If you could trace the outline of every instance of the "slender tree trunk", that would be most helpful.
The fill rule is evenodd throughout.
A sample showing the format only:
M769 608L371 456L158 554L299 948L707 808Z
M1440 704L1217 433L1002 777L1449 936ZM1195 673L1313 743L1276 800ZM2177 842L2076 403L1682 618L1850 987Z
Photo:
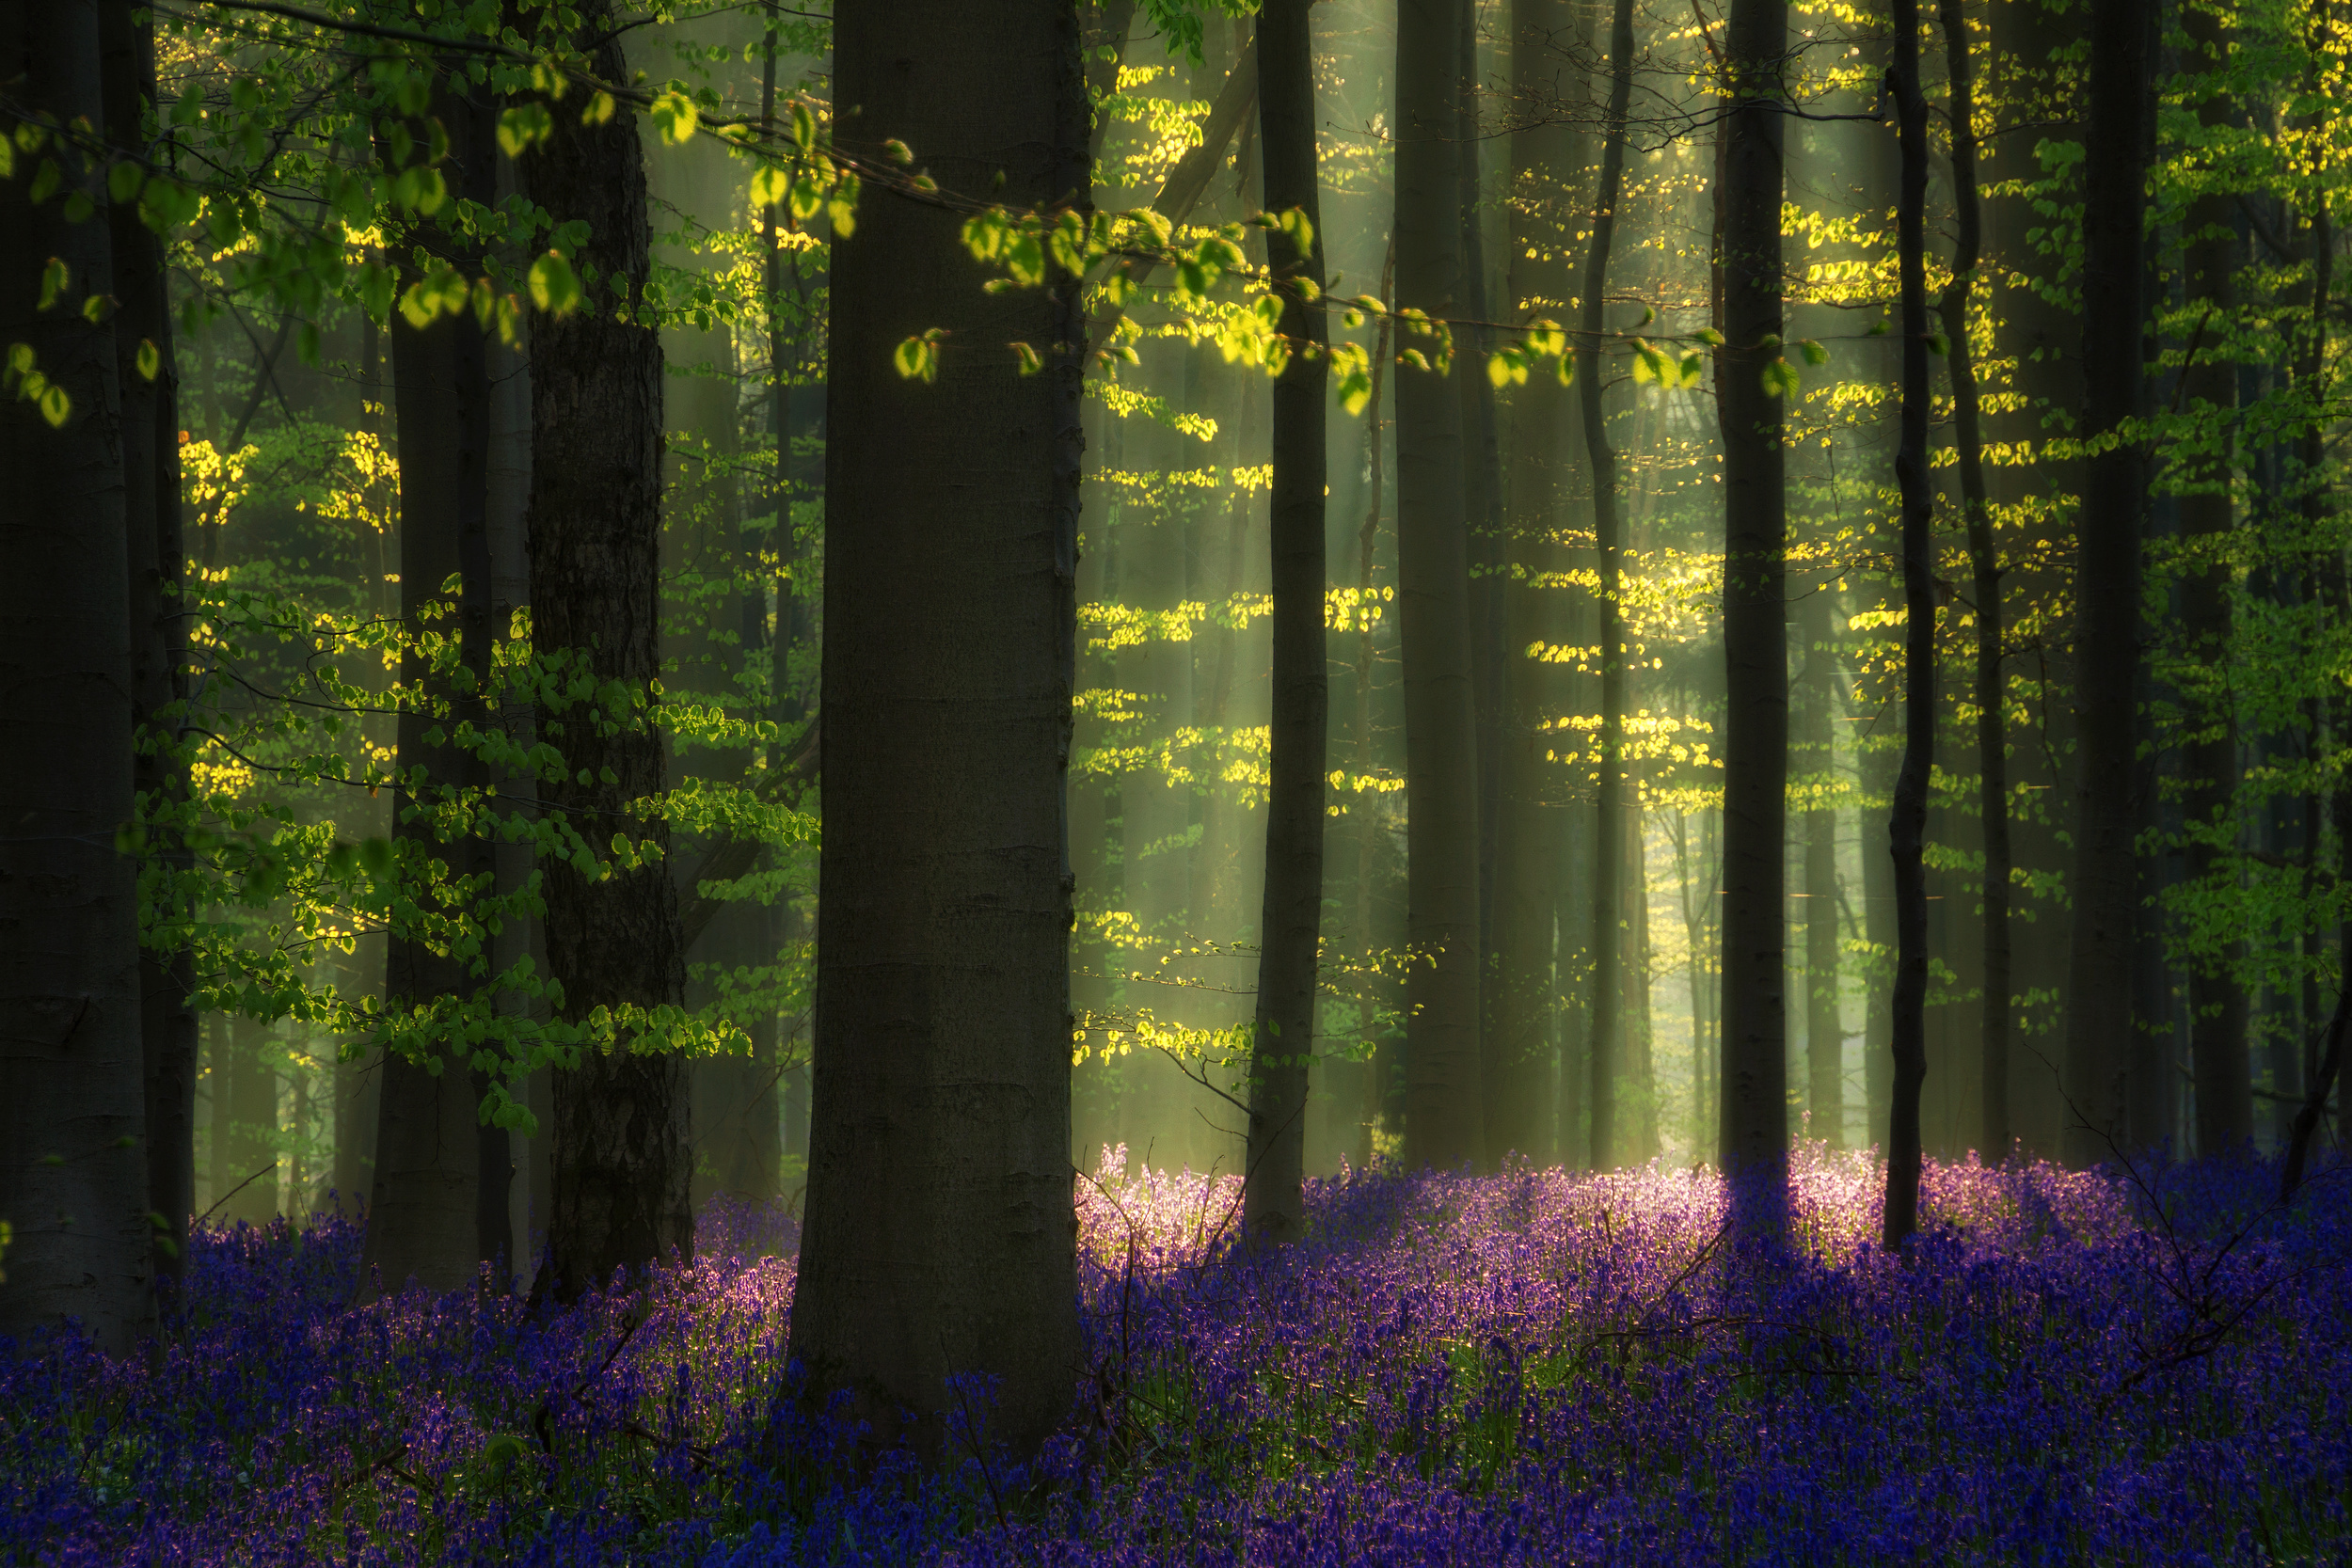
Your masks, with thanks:
M1882 1235L1888 1250L1899 1249L1916 1231L1921 1150L1920 1095L1927 1072L1925 1007L1929 964L1924 848L1929 783L1933 761L1935 688L1932 507L1927 461L1929 375L1924 270L1927 112L1919 73L1919 19L1916 0L1894 0L1891 87L1897 113L1901 157L1898 223L1901 402L1896 467L1901 510L1902 576L1905 600L1904 750L1894 790L1889 834L1895 883L1898 948L1892 1006L1892 1053L1894 1068Z
M1744 1219L1757 1228L1776 1227L1786 1193L1787 1134L1785 853L1788 714L1784 407L1765 377L1781 356L1782 306L1781 219L1787 0L1731 0L1725 32L1728 76L1721 189L1724 350L1718 356L1717 392L1723 443L1725 517L1724 633L1726 686L1723 1001L1722 1156L1726 1169L1740 1178Z
M1805 954L1805 1033L1807 1092L1811 1135L1835 1149L1844 1146L1843 1031L1839 991L1836 851L1837 811L1831 801L1836 785L1835 735L1841 677L1835 630L1835 601L1828 593L1817 591L1806 600L1798 616L1805 646L1802 673L1803 783L1797 787L1815 801L1804 812L1804 861Z
M2183 549L2194 558L2182 583L2181 622L2185 658L2207 696L2182 748L2185 828L2233 840L2239 736L2227 666L2233 643L2232 453L2239 370L2226 353L2234 311L2236 203L2228 195L2205 195L2190 203L2185 225L2185 293L2197 326L2188 362L2182 371L2181 407L2210 426L2220 451L2185 475L2195 486L2177 499ZM2198 1151L2217 1154L2240 1147L2253 1135L2248 1000L2235 973L2244 954L2243 941L2231 941L2214 955L2192 962L2188 978L2191 1067L2196 1091ZM2192 52L2183 69L2208 74L2225 70L2227 50L2216 14L2188 5L2181 15ZM2187 875L2197 884L2232 875L2233 857L2208 837L2190 838ZM2216 92L2200 103L2200 119L2209 127L2228 122L2230 103Z
M1947 338L1961 497L1971 558L1977 631L1974 694L1979 712L1979 820L1984 861L1980 888L1983 998L1980 1018L1980 1148L1987 1162L2006 1159L2013 1143L2009 1102L2011 979L2009 908L2011 863L2007 752L2002 568L1995 542L1983 458L1980 403L1969 340L1969 319L1981 253L1981 213L1977 172L1973 54L1963 0L1941 0L1939 14L1947 57L1957 236L1952 277L1938 306L1944 332Z
M75 1318L103 1350L123 1354L153 1322L135 867L114 845L133 812L133 659L117 325L88 320L81 307L117 291L107 223L67 221L62 199L30 203L30 169L0 186L0 341L28 346L46 387L30 388L15 374L0 415L0 1216L13 1227L0 1288L0 1334L21 1338ZM89 0L62 0L0 13L0 71L20 108L103 134L100 6ZM63 189L106 204L103 162L62 151L54 140L40 150L63 174ZM44 272L62 263L66 281L50 309L40 309Z
M1470 537L1463 508L1464 437L1460 392L1438 372L1401 366L1396 385L1400 614L1406 706L1409 974L1406 988L1406 1159L1412 1164L1449 1167L1483 1160L1485 1152L1480 1035L1480 911L1476 723L1469 590ZM1397 30L1396 278L1398 306L1441 319L1459 314L1464 297L1457 113L1460 0L1400 0ZM1402 333L1397 349L1434 356L1438 339Z
M1300 1227L1306 1106L1315 1022L1323 890L1324 804L1328 701L1325 619L1325 548L1327 327L1305 288L1285 288L1280 327L1292 354L1273 389L1271 554L1273 565L1273 713L1260 962L1250 1085L1245 1224L1248 1231L1276 1241L1293 1238ZM1322 288L1321 225L1310 0L1266 0L1256 22L1264 192L1268 212L1301 214L1313 241L1302 249L1290 230L1268 231L1274 277Z
M187 695L185 637L177 604L183 562L178 436L178 376L162 241L140 218L135 203L118 202L107 209L119 310L113 324L122 409L122 449L129 580L135 785L151 819L185 800L188 768L178 752L177 720L165 711ZM186 951L157 950L186 916L168 904L149 913L157 926L139 959L149 1206L158 1283L182 1277L194 1196L195 1086L198 1049L192 962ZM132 7L110 0L101 8L103 107L108 141L131 154L148 155L141 126L156 97L153 22L135 23ZM168 877L186 872L192 860L182 834L169 830L150 838L147 854Z
M1065 777L1071 734L1083 325L1074 281L1058 275L1047 289L987 294L951 212L875 191L834 250L823 714L826 817L818 904L818 1049L807 1219L789 1345L818 1393L847 1388L878 1444L904 1437L935 1453L962 1375L995 1378L988 1437L1032 1447L1066 1414L1079 1353L1069 1162L1069 927ZM902 138L943 188L961 198L1090 206L1078 20L1070 0L994 8L922 0L845 10L835 32L836 103L861 105L856 143ZM890 361L898 341L934 326L949 331L936 386L898 377ZM1008 343L1052 349L1043 373L1023 377Z
M2132 931L2136 902L2134 755L2145 461L2138 445L2113 439L2121 424L2141 412L2145 298L2142 230L2152 117L2151 84L2156 11L2137 0L2090 0L2090 84L2085 142L2083 402L2080 435L2095 450L2085 465L2075 573L2074 682L2077 740L2072 934L2066 1009L2065 1080L2071 1107L2064 1146L2071 1163L2088 1165L2109 1153L2110 1140L2123 1137L2124 1082L2133 1053Z
M528 197L548 212L589 225L572 265L595 284L572 313L535 318L531 338L532 446L529 541L534 654L568 659L599 691L586 701L552 688L543 693L538 734L563 752L565 767L541 781L541 806L601 854L616 834L666 852L666 826L631 816L630 805L665 788L663 743L646 717L659 665L662 358L657 331L639 318L650 268L645 183L635 118L622 113L595 127L559 110L553 135L521 162ZM613 1037L583 1044L575 1064L553 1069L549 1283L562 1300L691 1245L689 1096L685 1059L650 1039L646 1010L682 1006L685 971L677 900L667 863L653 858L584 869L564 859L545 863L546 941L550 977L562 987L557 1021L585 1026L603 1008ZM589 68L611 81L625 74L608 0L580 7Z
M1615 452L1608 440L1603 380L1606 294L1617 206L1622 198L1626 123L1630 103L1634 42L1632 0L1614 0L1610 44L1611 85L1600 167L1581 290L1580 407L1592 488L1598 570L1597 604L1599 629L1601 724L1598 739L1593 929L1592 1022L1589 1041L1589 1157L1594 1169L1609 1170L1618 1162L1617 1091L1623 1039L1626 839L1629 806L1624 763L1626 685L1621 583L1624 533Z

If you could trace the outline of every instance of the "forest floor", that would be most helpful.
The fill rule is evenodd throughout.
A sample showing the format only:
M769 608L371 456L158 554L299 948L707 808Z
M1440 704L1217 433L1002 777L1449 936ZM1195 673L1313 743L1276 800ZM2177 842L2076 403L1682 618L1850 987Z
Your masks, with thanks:
M1788 1243L1769 1249L1729 1243L1716 1179L1658 1168L1596 1177L1524 1169L1486 1178L1360 1172L1312 1184L1312 1240L1272 1257L1231 1251L1233 1181L1102 1172L1082 1186L1083 1308L1089 1362L1072 1434L1019 1468L977 1441L938 1472L892 1462L853 1473L853 1435L778 1397L793 1276L788 1221L724 1207L706 1225L695 1264L659 1271L641 1291L538 1314L501 1293L399 1294L353 1310L360 1235L347 1219L201 1232L192 1254L187 1312L146 1362L109 1363L68 1340L0 1363L0 1560L44 1563L1240 1564L1438 1563L2344 1562L2352 1544L2352 1173L2336 1164L2280 1210L2272 1167L2254 1161L2082 1174L2036 1164L1929 1165L1925 1235L1906 1265L1874 1248L1879 1174L1867 1157L1800 1151Z

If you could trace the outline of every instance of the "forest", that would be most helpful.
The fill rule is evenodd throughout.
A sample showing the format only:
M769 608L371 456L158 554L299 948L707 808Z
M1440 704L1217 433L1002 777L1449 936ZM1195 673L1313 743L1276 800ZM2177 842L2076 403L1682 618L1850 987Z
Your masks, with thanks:
M2352 6L2292 0L0 0L0 1564L1097 1564L2336 1563L2352 1557L2352 1184L2340 1103L2352 979L2352 313L2331 205L2352 165Z

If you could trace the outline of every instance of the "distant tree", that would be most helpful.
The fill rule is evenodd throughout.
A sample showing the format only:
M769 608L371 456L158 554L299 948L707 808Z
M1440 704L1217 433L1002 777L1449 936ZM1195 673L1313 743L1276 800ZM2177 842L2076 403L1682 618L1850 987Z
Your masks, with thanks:
M0 183L0 337L8 385L0 404L0 1214L13 1233L0 1269L0 1334L21 1338L75 1318L102 1350L126 1354L153 1320L135 865L116 845L134 810L132 643L118 329L105 306L117 286L106 206L101 5L90 0L0 9L0 74L24 119L11 126L19 174Z
M1015 209L1088 209L1088 110L1073 0L976 8L958 0L861 1L838 11L834 39L835 134L847 147L903 142L945 198L872 191L834 245L829 350L822 694L824 801L809 1188L789 1349L814 1398L845 1389L872 1440L938 1451L968 1418L970 1440L1035 1445L1069 1412L1079 1354L1069 1148L1071 1024L1068 959L1073 904L1064 814L1073 706L1083 323L1075 279L1055 269L1043 287L983 293L986 274L961 241L958 203L998 200ZM893 351L936 330L935 382L898 374ZM1015 344L1040 356L1028 375Z
M2123 1136L2124 1082L2134 1055L2133 932L2137 897L2135 754L2137 734L2142 515L2146 504L2146 451L2121 427L2141 414L2146 307L2144 237L2156 9L2136 0L2090 0L2087 36L2090 58L2083 163L2081 438L2087 447L2077 520L2074 643L2076 755L2072 939L2065 1008L2065 1090L2071 1104L2063 1148L2073 1164L2092 1164Z
M1412 1164L1452 1166L1486 1157L1480 1037L1480 911L1477 748L1470 605L1470 531L1463 508L1465 448L1461 391L1438 372L1439 338L1405 333L1397 349L1424 362L1400 368L1395 386L1399 577L1407 812L1406 1157ZM1457 103L1468 68L1460 59L1462 0L1399 0L1396 36L1395 277L1397 308L1445 320L1461 313L1464 295Z
M1273 388L1271 529L1274 689L1261 955L1250 1071L1245 1225L1252 1234L1285 1241L1300 1228L1307 1105L1319 994L1328 682L1326 643L1326 407L1327 328L1317 299L1324 277L1310 0L1264 0L1256 24L1264 200L1285 226L1268 232L1269 257L1283 309L1280 326L1290 355Z
M1632 87L1634 40L1631 0L1614 0L1609 43L1610 88L1602 153L1581 292L1581 424L1591 480L1598 573L1597 593L1601 699L1593 890L1593 1000L1589 1067L1590 1163L1597 1169L1613 1168L1621 1154L1617 1112L1621 1048L1624 1035L1626 891L1629 808L1625 757L1626 657L1622 564L1625 543L1616 454L1607 436L1603 378L1606 293L1618 206L1622 198L1625 150Z

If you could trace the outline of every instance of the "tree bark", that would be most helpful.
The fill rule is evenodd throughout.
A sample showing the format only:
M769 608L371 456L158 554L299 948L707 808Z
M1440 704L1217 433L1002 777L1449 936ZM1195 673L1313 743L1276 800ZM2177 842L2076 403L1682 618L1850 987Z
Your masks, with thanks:
M1888 80L1898 118L1901 159L1898 217L1901 399L1896 467L1901 512L1901 561L1905 606L1904 748L1894 791L1889 833L1895 885L1898 948L1892 1004L1892 1092L1882 1238L1888 1250L1898 1250L1916 1232L1921 1151L1920 1095L1927 1073L1925 1008L1929 966L1924 847L1930 777L1933 763L1935 687L1934 648L1935 591L1927 440L1930 392L1924 274L1927 108L1920 83L1918 0L1894 0L1892 61Z
M1617 1091L1623 1039L1625 890L1628 802L1623 755L1627 678L1621 590L1624 527L1618 493L1617 460L1606 431L1602 341L1606 326L1605 300L1617 206L1622 197L1626 123L1630 103L1634 42L1632 0L1614 0L1610 44L1610 95L1581 297L1581 425L1591 479L1598 569L1597 604L1599 636L1601 724L1598 737L1593 930L1594 934L1593 1008L1589 1050L1589 1157L1594 1169L1609 1170L1618 1162Z
M151 819L186 800L188 768L178 752L177 720L166 711L187 695L185 638L177 602L184 562L178 448L178 380L166 265L161 238L141 220L135 202L118 202L107 210L119 308L114 325L118 383L120 388L134 722L136 727L134 783ZM145 915L165 928L149 936L139 958L149 1206L158 1285L182 1278L194 1198L195 1085L198 1068L198 1019L190 999L194 971L187 951L158 950L186 915L176 902L175 880L192 869L192 858L181 835L167 829L149 840L148 854L159 874L161 902ZM101 9L103 96L108 141L128 154L147 155L142 125L156 98L153 22L135 23L132 7L110 0ZM151 374L139 369L145 346L153 349Z
M1990 1163L2007 1158L2012 1144L2009 1092L2012 990L2009 912L2011 866L2004 660L2003 570L1996 545L1984 464L1980 402L1968 333L1981 249L1982 219L1977 170L1974 58L1963 0L1941 0L1939 14L1947 57L1957 235L1950 279L1938 309L1949 347L1958 474L1971 560L1976 625L1975 699L1979 713L1979 823L1985 864L1980 884L1983 998L1980 1016L1980 1133L1982 1156Z
M1318 154L1309 0L1266 0L1257 20L1263 192L1269 213L1301 213L1315 239L1303 250L1286 230L1267 232L1273 276L1286 282L1280 327L1292 355L1273 388L1271 549L1273 568L1273 707L1261 949L1250 1083L1245 1228L1275 1241L1293 1239L1301 1227L1305 1121L1317 1006L1317 971L1322 911L1328 686L1326 646L1326 323L1305 286L1320 293L1323 278Z
M941 1449L952 1403L960 1420L983 1415L962 1377L991 1377L986 1438L1032 1447L1068 1412L1079 1356L1069 1139L1071 891L1064 784L1072 726L1083 325L1073 280L1057 274L1046 289L985 293L952 212L873 191L833 255L823 686L826 830L820 853L817 1042L807 1216L789 1343L816 1398L845 1388L875 1444ZM991 8L918 0L846 8L835 24L835 103L861 108L841 134L859 148L901 138L946 192L1020 206L1090 205L1078 19L1069 0ZM896 375L892 348L933 326L947 330L935 386ZM1051 352L1041 374L1021 376L1009 342Z
M540 801L600 856L616 834L666 852L666 826L632 816L630 805L665 788L664 746L646 715L659 668L662 357L655 327L640 319L650 265L645 182L635 118L622 113L594 127L559 109L553 135L522 161L525 191L543 209L590 229L571 262L592 283L576 311L535 318L532 330L532 451L528 537L534 652L543 662L561 654L594 683L585 698L551 682L542 693L538 732L565 760L541 781ZM550 860L543 869L549 975L563 990L555 1019L581 1026L601 1015L612 1020L610 1039L593 1038L552 1075L552 1207L548 1233L550 1286L563 1300L673 1252L691 1252L689 1097L685 1058L644 1037L683 1001L684 963L676 895L664 861L648 857L632 868ZM581 6L580 43L597 75L619 81L626 71L607 0Z
M1721 1115L1724 1168L1738 1179L1744 1222L1760 1230L1777 1227L1786 1194L1787 1133L1785 852L1788 727L1785 564L1787 535L1783 404L1765 386L1766 371L1781 358L1784 65L1788 43L1787 0L1732 0L1725 31L1728 80L1720 202L1724 347L1718 355L1717 393L1723 444L1725 518L1724 640L1726 673Z
M51 158L64 179L56 200L30 203L31 169L0 186L0 341L31 348L36 371L70 404L54 426L16 374L0 413L0 1216L13 1227L0 1288L0 1334L20 1338L75 1320L103 1351L125 1353L153 1322L135 868L114 846L134 812L131 580L126 552L124 450L116 325L86 318L83 303L116 292L108 224L66 220L63 197L75 191L104 207L103 164L63 150L55 138L18 153L35 170ZM83 135L103 134L100 7L91 0L60 0L0 14L0 71L22 107ZM53 259L67 275L50 309L38 305Z
M1464 438L1460 392L1442 374L1400 365L1396 382L1400 626L1405 693L1407 814L1406 1162L1451 1168L1486 1157L1480 1031L1480 911L1477 751L1469 582L1470 537L1463 507ZM1397 22L1396 283L1398 307L1443 319L1458 314L1464 293L1457 112L1460 0L1400 0ZM1435 356L1437 338L1401 333L1397 350Z
M2134 843L2137 816L2134 772L2145 464L2141 447L2115 438L2120 425L2142 412L2145 179L2152 135L2151 87L2156 11L2134 0L2091 0L2089 22L2090 78L2084 160L2082 438L2095 448L2085 463L2075 570L2074 686L2077 737L2072 930L2066 1010L2065 1086L2071 1109L2063 1145L2071 1164L2089 1164L2106 1156L2123 1131L2125 1073L2132 1058L2133 996L2131 948L2137 889Z

